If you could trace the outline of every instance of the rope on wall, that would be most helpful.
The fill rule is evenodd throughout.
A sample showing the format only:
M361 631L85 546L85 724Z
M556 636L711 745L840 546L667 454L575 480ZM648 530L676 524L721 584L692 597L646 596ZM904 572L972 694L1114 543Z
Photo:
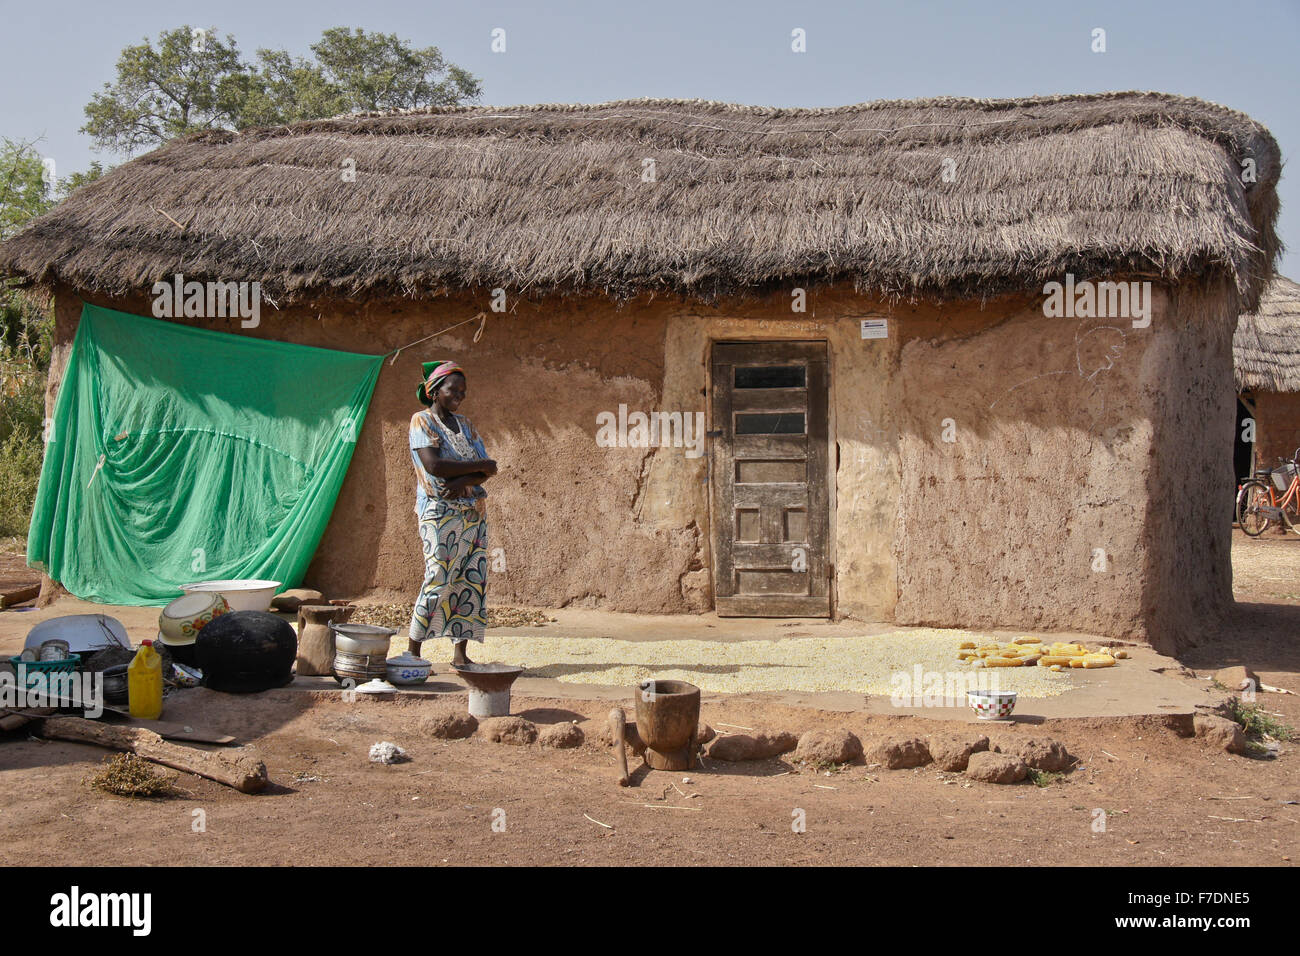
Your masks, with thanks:
M424 337L399 347L384 354L392 356L388 364L392 365L403 350L407 349L467 324L478 321L479 325L473 335L472 342L478 343L484 330L487 316L483 311L472 317Z

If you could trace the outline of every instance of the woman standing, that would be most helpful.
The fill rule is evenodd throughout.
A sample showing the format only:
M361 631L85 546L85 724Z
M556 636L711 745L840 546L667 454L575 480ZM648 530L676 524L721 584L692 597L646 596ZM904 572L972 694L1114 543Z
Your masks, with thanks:
M426 378L417 389L418 400L428 407L412 416L408 439L417 479L416 511L425 565L425 578L415 605L409 636L411 653L419 655L422 642L433 637L445 637L454 643L453 667L472 664L466 654L467 640L483 642L486 627L487 535L483 481L497 474L497 463L487 456L482 442L467 418L456 413L466 394L466 374L452 361L422 363Z

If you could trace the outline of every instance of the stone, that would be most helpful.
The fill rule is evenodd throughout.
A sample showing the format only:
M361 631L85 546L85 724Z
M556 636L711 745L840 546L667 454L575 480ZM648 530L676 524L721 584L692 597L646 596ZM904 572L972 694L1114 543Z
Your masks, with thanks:
M1009 784L1019 782L1027 777L1029 769L1022 759L1013 755L988 752L973 753L969 758L965 774L972 779L995 784Z
M585 739L585 735L581 728L575 724L566 722L567 723L552 724L542 729L537 739L542 746L557 749L569 749L581 746Z
M295 613L302 604L323 604L323 594L316 590L304 588L294 588L285 591L275 596L271 602L272 609Z
M538 735L537 726L526 719L514 716L487 718L479 722L479 732L491 742L515 745L527 745L536 742Z
M1243 665L1238 665L1220 669L1213 675L1215 680L1235 694L1239 694L1248 690L1259 691L1260 683L1258 675L1249 668Z
M1247 742L1245 734L1241 726L1234 721L1217 715L1203 714L1195 714L1194 719L1194 730L1196 738L1201 738L1213 746L1221 748L1229 753L1240 754L1245 751Z
M924 739L917 737L910 738L885 738L874 743L864 756L868 765L877 764L891 770L914 768L931 762L932 756Z
M863 749L859 739L845 728L835 728L830 730L810 730L799 738L794 758L805 762L837 764L848 763L862 755Z
M964 739L950 738L929 741L928 748L937 769L949 772L963 772L967 767L969 758L973 753L989 751L989 739L985 736L981 735L972 739L968 738Z
M1023 760L1028 767L1042 771L1053 772L1061 772L1072 766L1075 762L1064 746L1057 741L1045 738L1029 738L1025 740L1009 742L1006 748L1006 752Z
M478 721L474 716L461 712L447 712L424 718L419 723L420 731L429 736L442 739L462 739L472 736L478 727Z
M407 752L399 746L391 742L383 741L374 744L369 750L369 761L388 765L403 762L409 759Z
M728 734L715 737L705 752L708 757L728 762L736 762L767 759L781 755L795 749L800 741L792 733L781 731L771 731L752 734Z

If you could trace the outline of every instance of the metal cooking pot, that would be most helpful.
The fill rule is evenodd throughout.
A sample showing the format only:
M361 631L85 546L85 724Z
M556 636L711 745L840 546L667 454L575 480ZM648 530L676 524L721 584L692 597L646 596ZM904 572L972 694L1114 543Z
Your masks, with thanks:
M329 626L334 633L336 652L357 656L377 656L387 659L391 636L397 633L395 629L374 625L330 621Z
M384 679L387 673L386 662L391 637L396 633L394 629L367 624L331 621L328 626L334 635L335 653L333 669L335 678L341 682L348 678L360 683L374 678Z

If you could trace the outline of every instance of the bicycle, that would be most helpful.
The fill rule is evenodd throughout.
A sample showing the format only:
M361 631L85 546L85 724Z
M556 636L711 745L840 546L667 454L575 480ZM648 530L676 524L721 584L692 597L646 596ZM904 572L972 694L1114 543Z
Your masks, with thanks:
M1300 447L1291 459L1279 459L1279 466L1271 469L1258 469L1252 478L1242 484L1237 497L1236 514L1238 525L1245 534L1252 537L1260 536L1275 521L1279 521L1288 530L1298 532L1295 525L1300 524Z

